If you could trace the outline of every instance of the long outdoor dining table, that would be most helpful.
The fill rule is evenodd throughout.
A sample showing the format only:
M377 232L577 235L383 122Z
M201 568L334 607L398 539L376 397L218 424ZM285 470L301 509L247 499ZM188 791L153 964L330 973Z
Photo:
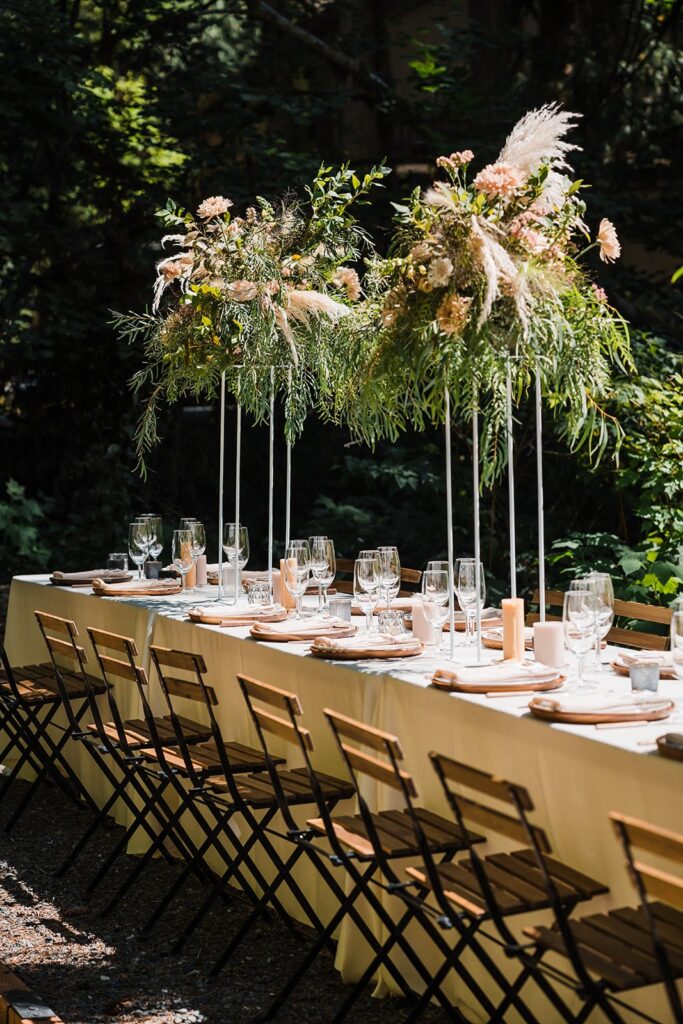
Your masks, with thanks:
M655 738L673 727L664 722L612 728L551 724L534 719L527 710L528 697L445 694L429 685L434 668L448 662L431 654L398 661L331 662L311 656L307 643L262 643L249 638L248 628L225 628L192 624L186 617L189 604L207 602L207 594L169 598L100 598L87 589L50 586L46 576L19 576L12 581L5 644L11 662L17 665L46 660L33 612L37 609L73 619L84 639L87 625L134 637L142 664L149 668L149 643L201 653L209 669L207 678L218 692L218 719L226 738L253 744L257 743L235 676L240 671L298 694L304 709L304 723L312 732L317 767L331 774L344 774L323 710L327 706L398 736L405 754L405 767L414 777L422 805L448 816L428 755L432 749L527 787L534 803L533 821L547 830L556 857L609 885L611 892L597 904L600 910L636 901L623 861L623 854L607 818L610 811L622 812L683 833L682 765L656 754ZM346 980L357 978L367 962L368 947L349 923L340 930L336 963ZM331 897L310 867L300 861L298 880L322 917L332 912ZM672 1019L661 991L651 988L628 996L632 1002L666 1022ZM107 791L88 758L74 750L83 777L97 799L103 802ZM126 717L140 714L134 687L117 683L117 698ZM396 794L381 785L367 791L378 810L399 806ZM453 981L452 997L472 1020L480 1020L469 994ZM601 687L627 691L630 681L605 671ZM661 682L661 687L683 707L683 682ZM538 1019L549 1024L557 1018L539 995ZM456 661L470 663L474 655L459 636ZM153 678L150 686L153 710L163 712L159 685ZM543 913L519 919L519 926L548 921ZM375 994L391 992L391 984L382 977ZM434 949L424 948L425 961L439 963ZM501 966L513 977L516 968L501 955ZM413 928L414 943L427 945L427 940ZM387 906L398 912L396 897L387 897ZM293 749L281 751L293 760ZM532 985L524 991L531 1000Z

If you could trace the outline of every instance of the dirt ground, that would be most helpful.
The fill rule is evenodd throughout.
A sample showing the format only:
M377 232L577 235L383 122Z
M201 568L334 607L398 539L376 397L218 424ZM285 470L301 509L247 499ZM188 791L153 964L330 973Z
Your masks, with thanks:
M140 941L136 931L173 879L178 867L161 860L154 861L116 912L103 919L98 913L135 861L122 856L91 902L84 900L83 888L121 833L116 826L101 830L75 868L63 880L54 878L54 870L84 830L89 818L52 787L44 786L9 838L1 829L26 784L17 784L0 807L0 961L20 971L24 979L67 1024L244 1024L262 1011L305 953L309 939L295 940L281 924L270 920L257 926L215 983L208 980L208 968L244 918L245 910L239 901L215 908L178 957L168 955L169 937L174 936L204 893L201 883L190 881L147 941ZM327 953L318 960L276 1020L281 1024L326 1023L348 992ZM370 986L347 1019L350 1024L399 1024L409 1011L405 1001L372 999ZM446 1021L443 1011L429 1009L420 1020L427 1024Z

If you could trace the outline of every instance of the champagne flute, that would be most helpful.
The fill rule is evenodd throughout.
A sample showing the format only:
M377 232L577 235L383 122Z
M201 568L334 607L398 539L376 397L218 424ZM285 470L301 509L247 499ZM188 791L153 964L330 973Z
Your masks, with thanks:
M319 586L322 590L323 599L322 610L323 615L329 615L327 591L334 580L336 573L336 560L334 544L332 540L327 539L324 543L324 549L325 564L323 569L319 571L317 577Z
M589 588L596 597L598 602L596 624L596 666L599 670L602 666L601 644L611 629L614 619L614 593L612 580L610 574L593 571L587 577Z
M196 560L192 548L192 534L190 530L175 530L173 533L172 546L172 560L174 566L181 576L183 584L188 573L192 568Z
M380 582L386 596L387 610L389 610L392 598L396 596L400 588L401 568L399 555L397 547L393 546L379 546L378 550L380 557Z
M295 619L302 619L302 600L309 581L311 556L309 542L302 540L290 541L286 547L285 556L285 568L284 579L287 590L294 596L296 603Z
M584 678L584 668L586 656L593 646L595 634L595 624L597 605L597 600L594 594L588 589L571 588L564 594L563 613L563 620L565 643L569 651L577 656L577 690L584 690L595 689L594 685L586 682Z
M191 535L192 552L194 560L195 565L197 560L206 550L206 539L204 525L197 520L193 520L187 528ZM197 590L196 586L188 589Z
M240 572L247 564L250 554L248 530L246 526L239 525L239 536L237 536L237 527L235 523L225 523L223 529L223 547L229 567L233 568L235 575L235 603L238 602L240 590Z
M372 630L372 624L373 612L378 602L380 582L380 576L377 571L377 564L373 558L364 558L355 560L354 567L354 580L353 584L354 600L364 613L366 617L366 629L369 634Z
M322 586L320 577L327 567L327 562L326 547L327 537L320 535L309 537L309 546L311 553L311 572L318 585L318 606L319 612L323 607Z
M147 545L147 539L148 535L146 525L138 521L129 524L128 537L128 551L130 559L137 565L140 581L143 577L142 566L146 559L148 550Z
M447 570L439 569L428 569L422 576L422 598L424 614L426 619L434 629L437 638L435 643L437 656L441 654L443 638L443 625L448 617L449 587L449 574Z
M485 577L482 563L480 562L478 567L479 583L479 594L477 594L477 564L474 559L467 558L458 560L458 572L456 586L456 592L458 601L466 619L466 644L473 644L475 640L475 627L477 604L483 609L486 593Z

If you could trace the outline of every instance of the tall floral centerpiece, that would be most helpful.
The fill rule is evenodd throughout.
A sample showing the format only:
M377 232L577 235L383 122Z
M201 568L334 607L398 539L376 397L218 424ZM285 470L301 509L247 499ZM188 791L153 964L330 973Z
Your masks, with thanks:
M143 339L147 363L134 377L134 387L149 391L136 440L142 468L146 454L157 441L156 414L160 401L173 402L186 395L210 400L219 393L222 376L242 407L261 420L268 416L271 388L284 393L288 436L293 437L301 428L307 409L334 386L337 353L344 350L345 335L355 330L353 312L361 297L360 281L352 265L371 243L353 213L389 170L379 166L360 177L346 165L337 170L322 166L303 200L288 196L274 204L261 197L238 215L231 200L217 195L204 200L193 215L170 202L157 214L168 233L161 240L162 247L174 249L158 262L151 312L116 315L115 327L130 340Z
M551 104L527 113L512 130L496 161L473 174L474 153L466 150L437 158L443 176L425 191L415 190L404 205L396 205L396 229L387 257L370 260L368 286L377 331L362 338L347 380L346 416L357 433L371 442L384 435L393 436L405 425L444 421L445 389L449 390L453 413L469 418L477 408L483 417L482 463L485 480L490 480L505 462L506 394L510 375L513 395L520 397L539 373L546 404L564 411L566 433L572 443L587 442L599 451L608 441L599 400L609 387L612 363L631 364L627 328L580 258L596 245L604 262L614 260L621 251L613 225L604 218L593 235L587 223L582 180L574 180L566 157L575 147L564 138L578 116Z

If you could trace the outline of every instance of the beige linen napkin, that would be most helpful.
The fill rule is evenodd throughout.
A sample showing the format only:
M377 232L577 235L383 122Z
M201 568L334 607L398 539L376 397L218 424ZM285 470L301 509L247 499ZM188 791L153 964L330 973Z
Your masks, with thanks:
M92 581L92 587L95 594L101 596L119 597L142 596L165 596L176 595L182 591L182 585L180 581L172 580L135 580L128 582L109 584L99 578Z
M452 669L437 669L433 678L443 682L452 682L464 685L471 685L492 686L508 683L516 683L523 684L549 682L558 678L558 670L535 663L528 663L509 660L491 664L478 666L465 666Z
M617 660L624 666L628 668L641 665L649 666L672 667L673 661L671 652L661 651L632 651L620 650L617 655Z
M188 609L188 615L191 620L204 623L232 627L251 625L256 622L278 622L286 618L287 614L286 610L279 605L273 604L265 606L238 607L232 608L215 605L198 606Z
M96 579L103 579L109 582L120 582L127 581L132 579L132 574L126 570L118 569L98 569L96 570L66 573L58 571L53 572L50 579L53 583L73 586L78 585L89 586Z
M572 714L615 714L624 715L665 710L671 705L670 699L651 693L642 691L622 694L574 693L558 696L546 695L535 697L533 702L536 707L548 711Z
M308 640L329 637L352 637L357 628L340 618L316 616L308 619L298 620L291 617L285 621L272 624L255 623L250 632L253 637L257 639L277 640L286 641Z
M419 595L408 597L398 597L392 600L389 608L404 611L411 611L413 603ZM380 598L377 606L374 611L375 616L386 609L386 602ZM352 605L352 614L360 616L366 613L354 602Z
M386 634L371 634L363 633L348 639L340 639L323 637L316 641L314 646L318 651L329 650L333 652L346 652L353 653L358 651L359 655L366 651L377 651L377 652L398 650L407 654L412 653L418 654L422 652L423 646L422 642L409 634L402 636L397 636Z

